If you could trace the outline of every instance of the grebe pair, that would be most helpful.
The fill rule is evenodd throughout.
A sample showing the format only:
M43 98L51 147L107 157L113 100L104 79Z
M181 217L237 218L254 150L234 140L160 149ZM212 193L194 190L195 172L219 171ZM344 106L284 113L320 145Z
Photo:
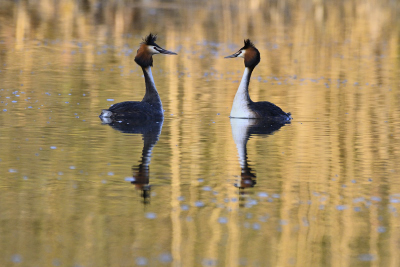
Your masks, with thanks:
M163 110L160 97L155 86L154 80L152 76L151 69L153 61L152 56L158 54L166 54L177 55L176 53L163 49L155 43L157 37L150 33L143 41L140 45L135 58L135 62L142 68L144 75L146 87L146 92L142 101L128 101L115 104L108 109L102 111L100 118L108 118L112 119L125 118L145 120L146 119L163 119ZM260 53L251 41L248 39L244 41L244 46L238 52L224 58L234 58L239 57L244 58L245 70L239 87L235 96L230 116L232 118L255 119L268 119L283 122L288 122L292 119L290 113L286 113L280 108L274 104L266 101L257 102L253 102L250 98L248 89L252 72L260 61Z

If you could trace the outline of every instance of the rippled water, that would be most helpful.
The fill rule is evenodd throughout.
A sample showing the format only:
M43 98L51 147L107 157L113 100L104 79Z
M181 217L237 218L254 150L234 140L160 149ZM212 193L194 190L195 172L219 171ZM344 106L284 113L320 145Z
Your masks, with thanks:
M370 266L399 266L400 223L399 140L400 129L399 49L399 5L394 2L369 1L318 2L300 1L242 2L218 1L123 2L69 1L0 2L0 261L2 266ZM111 125L103 124L98 116L103 108L124 100L141 100L144 94L144 81L140 69L133 60L142 37L150 32L158 33L157 43L168 50L178 52L178 56L154 56L153 75L165 109L165 121L138 125L132 122L117 122ZM243 46L243 38L250 38L260 50L261 62L252 74L250 93L252 100L269 100L294 116L292 123L284 126L258 125L253 121L229 119L231 105L244 69L242 59L223 59Z

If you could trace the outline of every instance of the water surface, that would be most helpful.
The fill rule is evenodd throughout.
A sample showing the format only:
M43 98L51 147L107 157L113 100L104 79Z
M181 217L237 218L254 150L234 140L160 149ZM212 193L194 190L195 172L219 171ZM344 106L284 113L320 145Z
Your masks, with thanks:
M33 2L1 2L0 8L0 261L2 266L370 266L399 266L398 246L400 239L398 210L400 201L399 162L400 106L399 99L399 5L391 1L369 1L320 2L296 1L263 2L217 1L122 2L37 1ZM150 32L158 34L158 44L168 50L178 52L178 56L154 56L153 75L165 109L164 122L132 126L123 122L112 125L102 124L98 116L103 108L124 100L141 100L144 94L144 83L141 70L133 60L142 37ZM272 101L294 117L292 123L281 127L259 127L252 122L229 119L230 108L244 69L242 59L223 59L242 47L244 38L250 38L260 50L261 62L253 73L250 85L251 99Z

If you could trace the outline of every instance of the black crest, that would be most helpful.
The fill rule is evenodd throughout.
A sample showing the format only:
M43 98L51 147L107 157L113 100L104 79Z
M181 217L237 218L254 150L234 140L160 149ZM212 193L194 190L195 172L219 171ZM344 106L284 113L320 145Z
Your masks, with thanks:
M155 42L157 38L157 36L151 33L149 35L145 37L141 43L141 44L140 48L137 50L137 54L135 58L135 62L139 65L143 67L152 67L153 65L153 60L151 54L146 54L146 50L142 45L145 45L158 46Z
M245 40L244 41L244 47L240 50L246 50L245 58L244 62L246 67L255 68L258 63L259 63L261 59L260 54L258 50L255 46L250 40L251 39L247 39Z
M246 49L251 48L249 47L255 48L254 44L249 40L251 39L247 39L245 40L244 41L244 47L241 49Z
M155 40L156 42L157 36L158 35L153 35L151 32L147 37L144 38L142 44L151 45L156 45Z

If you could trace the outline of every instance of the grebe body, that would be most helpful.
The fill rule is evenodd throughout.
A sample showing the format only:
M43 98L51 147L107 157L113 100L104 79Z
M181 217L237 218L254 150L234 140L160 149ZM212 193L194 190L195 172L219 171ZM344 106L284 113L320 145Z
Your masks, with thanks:
M244 58L245 70L241 81L233 102L232 109L230 115L231 118L256 119L267 119L285 122L285 121L289 122L292 118L290 113L286 113L279 107L272 103L266 101L254 102L251 99L249 95L249 86L251 74L260 61L260 53L251 41L248 39L244 41L244 47L234 54L224 58L234 58L239 57Z
M124 118L145 120L150 119L163 119L163 109L161 99L156 88L154 80L152 75L151 68L153 65L153 61L152 56L156 54L165 54L176 55L176 53L163 49L155 43L156 39L156 36L150 33L143 41L137 51L137 54L134 61L141 67L144 75L146 92L142 101L127 101L115 104L108 109L103 110L99 117L102 118L109 118L113 119Z

